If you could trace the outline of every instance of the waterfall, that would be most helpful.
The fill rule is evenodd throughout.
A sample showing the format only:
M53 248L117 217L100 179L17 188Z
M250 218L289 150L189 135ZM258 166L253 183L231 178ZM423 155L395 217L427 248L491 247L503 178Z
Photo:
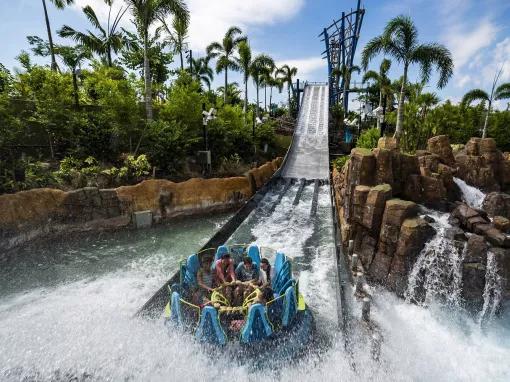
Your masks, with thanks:
M479 318L481 324L492 320L501 301L502 293L502 278L498 272L498 266L496 257L493 252L489 251L487 255L487 262L485 280L485 285L483 295L483 306Z
M483 202L486 196L486 194L477 188L469 185L461 179L454 177L454 181L460 189L462 193L463 199L470 207L478 209L482 207Z
M430 224L436 229L436 236L426 244L417 259L409 275L408 282L408 286L405 294L406 300L418 303L425 305L429 305L432 301L440 301L450 306L460 306L461 298L462 270L462 261L464 257L464 251L465 247L459 248L453 240L448 237L448 229L452 228L448 222L449 214L444 214L428 210L426 214L434 216L435 222Z

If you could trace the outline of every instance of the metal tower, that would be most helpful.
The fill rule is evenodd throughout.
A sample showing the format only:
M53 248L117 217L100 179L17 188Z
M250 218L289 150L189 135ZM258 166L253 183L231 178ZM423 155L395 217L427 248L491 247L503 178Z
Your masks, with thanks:
M356 10L351 10L349 13L343 12L339 20L334 20L332 24L324 29L320 36L325 43L326 50L322 53L323 58L327 59L330 102L330 106L336 104L342 100L343 107L347 116L348 108L348 89L344 92L344 77L339 81L338 74L335 76L334 68L338 71L343 67L352 68L355 53L360 33L362 23L365 11L361 4L361 0L357 0L357 6Z

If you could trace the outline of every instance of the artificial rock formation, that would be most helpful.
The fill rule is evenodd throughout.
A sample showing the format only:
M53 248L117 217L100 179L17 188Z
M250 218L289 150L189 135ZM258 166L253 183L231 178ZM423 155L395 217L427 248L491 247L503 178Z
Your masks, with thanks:
M268 181L282 163L282 158L278 158L252 170L244 177L220 178L208 179L194 178L184 182L176 183L166 180L149 179L132 186L125 186L114 189L99 189L92 186L67 192L53 189L36 189L10 194L0 195L0 250L6 250L38 237L54 233L59 234L71 231L98 229L113 229L126 226L130 223L131 213L149 209L157 219L174 217L181 215L190 215L231 209L239 206Z

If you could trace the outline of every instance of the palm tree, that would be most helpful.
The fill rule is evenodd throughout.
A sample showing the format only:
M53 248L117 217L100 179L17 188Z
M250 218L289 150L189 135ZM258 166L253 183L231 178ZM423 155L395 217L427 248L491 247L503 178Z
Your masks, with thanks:
M502 72L502 68L496 75L493 82L490 95L482 89L474 89L466 93L463 98L461 104L464 106L469 106L470 103L476 100L480 100L483 102L488 102L488 106L485 118L484 125L482 133L482 138L486 138L487 132L489 114L490 114L492 106L494 100L510 99L510 83L504 83L496 88L499 78Z
M213 82L213 71L209 64L209 57L202 57L197 59L192 59L192 76L201 83L205 83L210 91L211 85L212 80Z
M371 71L367 71L364 75L362 79L363 84L370 80L375 80L376 85L379 89L379 107L383 108L383 99L385 95L389 92L389 87L391 84L391 82L387 75L388 72L391 66L391 61L387 59L383 59L381 63L379 68L379 72ZM381 122L383 122L385 117L384 112L382 121L377 117L377 127L380 132L381 130Z
M281 93L284 85L283 81L279 78L277 76L277 69L276 67L272 74L268 78L268 84L270 88L269 105L270 109L270 113L271 115L271 110L273 94L273 88L277 87L276 88L280 91L278 92Z
M243 111L245 115L245 120L246 122L246 117L248 102L248 81L250 76L250 72L252 63L252 54L250 46L248 41L240 41L238 48L239 57L236 58L236 62L239 69L243 72L244 94L244 100Z
M241 96L241 91L239 88L239 84L236 82L232 82L227 85L226 91L225 93L225 88L224 86L218 87L217 91L220 95L224 97L226 92L228 98L233 105L240 104L243 102L240 96Z
M54 46L51 30L49 18L46 4L46 0L42 0L45 17L46 26L48 35L48 39L50 48L51 60L51 69L55 71L59 68L56 62ZM54 4L56 8L61 9L65 8L66 5L71 5L75 0L49 0Z
M113 65L112 52L118 53L125 43L123 33L117 30L119 24L122 18L128 9L121 7L112 21L111 17L112 5L115 0L104 0L109 7L108 19L106 29L102 26L95 12L92 7L88 5L83 8L83 12L94 28L99 32L97 35L88 30L87 33L80 32L65 24L58 32L60 37L67 37L71 38L78 43L86 47L92 52L106 58L107 65L111 67Z
M172 27L171 29L162 17L160 20L162 23L163 28L168 35L168 40L170 44L174 47L174 52L179 53L180 59L180 64L181 70L184 70L184 60L183 53L186 49L187 45L185 41L188 37L188 30L189 24L188 20L180 18L174 17L172 21Z
M149 33L149 29L158 19L160 20L171 14L175 17L184 20L189 21L189 12L187 7L183 0L125 0L131 8L137 27L142 36L144 44L144 72L145 94L145 100L147 120L149 122L153 121L152 94L150 67L148 55Z
M90 50L86 47L78 45L73 47L69 46L56 46L55 51L61 58L63 62L69 69L71 71L73 83L73 94L76 108L79 106L79 98L78 79L77 81L78 73L78 69L81 65L83 61L90 58L91 54Z
M272 58L264 54L260 54L255 57L250 68L250 73L252 77L254 83L256 87L256 115L259 116L259 88L263 80L266 73L273 70L275 66L274 62Z
M219 42L212 42L207 48L207 55L212 58L217 58L216 69L217 74L224 70L224 87L228 88L228 69L236 71L240 69L233 55L241 42L247 40L246 36L241 36L242 32L238 27L233 26L228 29L221 43ZM224 103L227 104L227 92L224 92Z
M293 77L297 75L298 68L292 67L292 68L287 65L283 65L282 67L277 70L277 74L281 80L283 84L287 83L288 97L289 113L290 115L291 101L291 90L293 95L294 93L293 80Z
M397 121L395 133L394 137L398 140L402 132L403 127L405 87L407 83L408 71L411 64L419 64L421 71L421 75L423 82L428 82L434 65L439 72L439 78L437 86L440 88L444 87L453 74L454 65L452 59L451 52L444 46L436 43L422 44L418 44L418 31L411 18L406 16L400 15L389 21L382 35L375 37L369 41L363 50L362 55L362 66L366 69L371 59L382 52L393 57L399 62L403 63L404 69L402 85L398 102Z

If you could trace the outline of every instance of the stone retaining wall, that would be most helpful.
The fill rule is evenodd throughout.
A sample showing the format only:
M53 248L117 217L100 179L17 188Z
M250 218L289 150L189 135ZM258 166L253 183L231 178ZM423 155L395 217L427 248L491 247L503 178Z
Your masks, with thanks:
M136 211L151 210L154 217L158 220L165 219L181 215L192 215L218 211L223 211L238 207L247 200L261 187L267 182L282 163L282 158L278 158L250 171L247 176L241 177L205 179L198 178L190 179L184 182L176 183L166 180L151 179L132 186L125 186L114 189L99 189L92 186L67 192L49 188L36 189L10 194L0 195L0 251L4 251L38 237L54 233L64 233L68 231L119 228L129 225L131 214Z

